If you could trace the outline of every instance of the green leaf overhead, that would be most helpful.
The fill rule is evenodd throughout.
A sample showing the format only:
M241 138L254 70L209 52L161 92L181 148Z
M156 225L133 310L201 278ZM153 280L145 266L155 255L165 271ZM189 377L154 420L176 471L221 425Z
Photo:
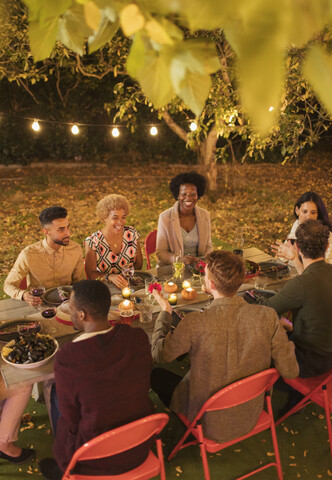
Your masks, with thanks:
M70 8L74 0L60 0L52 1L30 0L25 0L24 3L28 6L29 10L29 21L39 21L41 25L53 20L66 12L66 10Z
M243 11L243 17L233 24L229 24L225 29L226 36L233 45L237 54L239 78L243 100L248 113L257 129L264 135L269 131L275 120L275 115L278 110L285 73L284 64L285 47L287 43L287 32L285 28L283 12L279 11L278 5L274 3L269 3L265 5L263 14L252 6ZM256 4L261 3L257 0Z
M170 60L168 55L164 55L163 52L156 52L151 50L146 53L144 58L144 62L141 68L137 69L136 78L139 82L144 93L152 102L155 108L160 108L170 102L175 94L170 77Z
M93 34L89 36L88 40L89 50L89 54L97 50L112 40L113 37L119 28L119 22L111 23L108 17L104 16L101 21L98 31Z
M211 87L211 79L209 75L193 73L188 72L185 77L184 81L182 83L176 91L177 94L193 112L196 116L200 115L203 109Z
M33 54L34 60L35 62L46 59L51 55L58 33L59 21L58 16L52 20L47 21L49 22L44 22L42 26L36 21L30 23L29 34L31 50Z
M320 46L314 46L309 53L303 68L305 74L315 91L317 95L332 117L332 57L327 55Z
M98 30L101 19L101 12L97 5L92 1L88 1L83 5L85 17L85 21L88 26L94 31Z
M120 18L121 26L125 35L130 36L137 32L143 28L145 23L145 19L139 8L136 4L132 3L127 5L121 10L120 14Z
M85 38L93 32L85 23L85 17L84 10L82 5L76 4L60 17L59 24L59 30L57 39L63 43L67 47L83 56L84 42L85 44Z

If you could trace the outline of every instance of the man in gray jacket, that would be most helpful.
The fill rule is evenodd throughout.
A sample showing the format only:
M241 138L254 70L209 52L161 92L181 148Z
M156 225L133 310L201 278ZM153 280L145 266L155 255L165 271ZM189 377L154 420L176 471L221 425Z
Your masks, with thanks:
M168 301L162 298L156 291L154 295L163 309L156 322L152 342L152 354L155 361L160 363L172 361L182 354L189 352L190 358L190 371L182 378L161 368L153 370L152 379L152 386L166 405L176 412L185 414L191 421L206 400L217 391L235 381L274 366L285 378L295 378L298 374L298 366L294 352L294 344L290 342L274 311L264 306L250 305L235 294L245 278L245 267L242 259L228 251L215 251L207 255L205 282L207 290L212 294L214 299L209 308L202 312L194 312L185 316L173 332L171 329L172 309ZM211 412L202 420L206 436L220 442L230 440L246 433L254 427L263 408L263 396L226 411Z

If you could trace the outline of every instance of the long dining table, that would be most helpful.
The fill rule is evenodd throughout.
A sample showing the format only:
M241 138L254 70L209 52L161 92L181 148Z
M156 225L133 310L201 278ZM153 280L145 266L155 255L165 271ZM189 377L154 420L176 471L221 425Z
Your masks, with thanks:
M54 319L44 319L39 312L22 301L10 299L0 301L0 326L6 322L18 320L23 320L40 321L42 325L41 333L49 334L57 339L60 347L65 343L72 340L78 333L71 325L63 325ZM53 358L43 365L36 368L23 369L16 366L5 363L1 357L0 362L1 373L8 388L41 382L54 378L53 366L54 360ZM191 301L183 301L176 307L186 311L200 310L203 307L209 304L212 298L203 292L198 288L199 294L195 300ZM254 247L244 250L244 258L258 263L273 260L271 256ZM133 320L132 327L142 327L146 332L150 339L152 335L154 328L155 319L160 309L159 305L154 304L153 309L154 317L152 323L140 323L139 319ZM283 278L269 278L268 288L278 292L282 287L291 277L297 274L293 269ZM148 271L162 282L172 277L172 266L166 266L150 270ZM254 287L252 282L246 282L240 287L239 293ZM116 302L111 308L111 318L113 313L116 317L116 311L118 304ZM139 296L145 294L144 290L135 293ZM191 276L190 271L186 275Z

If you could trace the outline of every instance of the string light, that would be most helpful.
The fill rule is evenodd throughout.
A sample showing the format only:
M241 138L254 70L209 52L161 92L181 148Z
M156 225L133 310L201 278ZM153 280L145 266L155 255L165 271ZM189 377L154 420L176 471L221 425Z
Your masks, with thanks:
M71 131L74 135L77 135L79 133L79 129L77 125L76 124L72 126Z
M274 107L272 106L271 107L270 105L269 110L271 113L274 109Z
M32 124L32 129L36 132L38 132L40 130L40 126L39 125L38 120L35 119L33 123Z
M119 137L120 133L118 129L119 128L114 127L111 132L113 137Z
M150 134L153 136L156 136L158 134L158 130L157 127L153 126L152 126L150 130Z
M190 125L190 130L193 132L197 130L197 126L196 122L191 122Z

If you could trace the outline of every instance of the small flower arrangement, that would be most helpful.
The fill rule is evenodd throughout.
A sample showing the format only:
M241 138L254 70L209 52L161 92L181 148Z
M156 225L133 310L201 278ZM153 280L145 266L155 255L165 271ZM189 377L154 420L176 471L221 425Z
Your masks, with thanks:
M200 260L196 262L194 266L193 273L199 275L205 275L205 272L206 262L202 261L204 260Z
M158 282L153 282L155 283L151 283L148 288L148 291L151 295L153 292L153 290L157 290L160 293L162 289L162 285Z

